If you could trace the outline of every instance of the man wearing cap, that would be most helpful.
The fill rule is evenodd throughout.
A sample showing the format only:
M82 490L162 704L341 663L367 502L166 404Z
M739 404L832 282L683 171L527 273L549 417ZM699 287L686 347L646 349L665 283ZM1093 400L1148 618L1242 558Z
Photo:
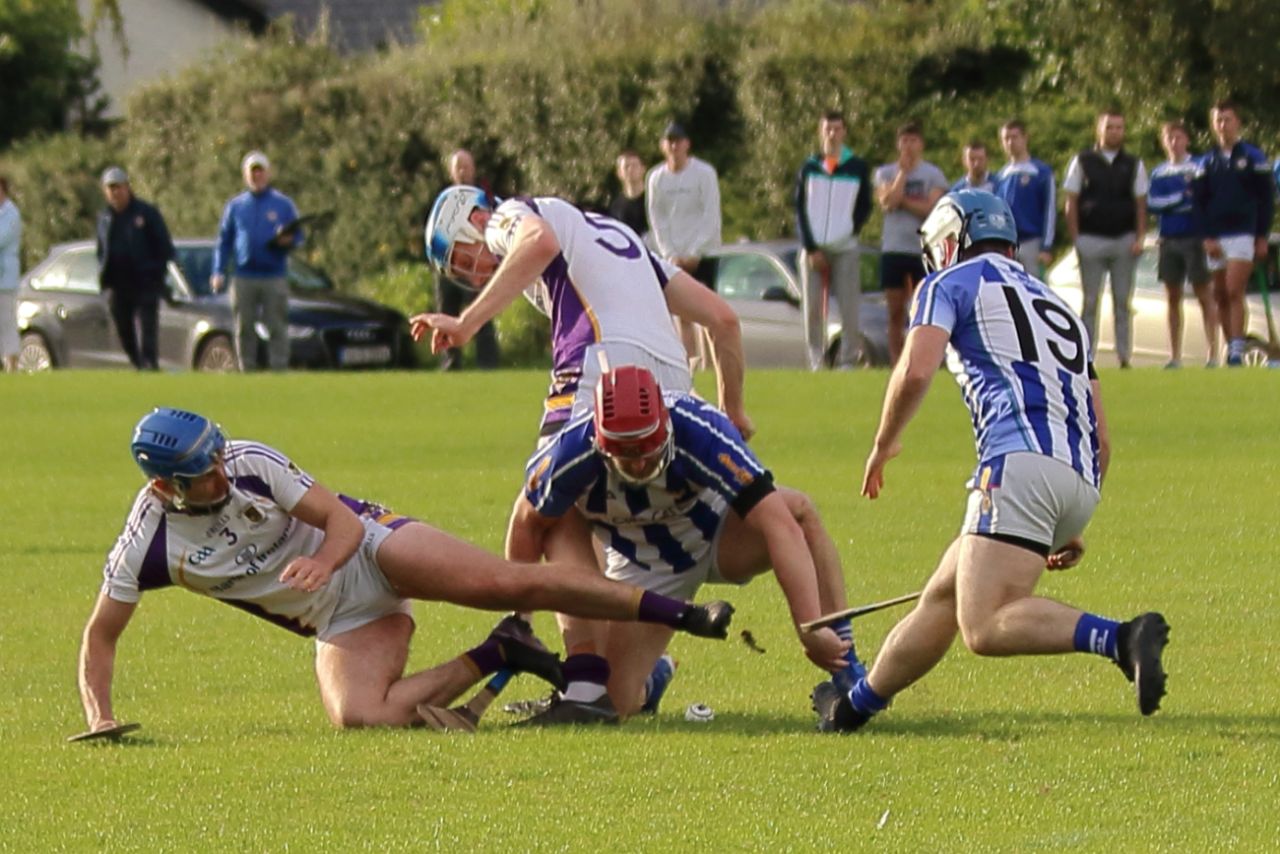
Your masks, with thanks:
M158 320L160 300L164 290L167 265L175 254L168 228L162 215L156 208L133 195L128 176L121 167L110 167L102 174L102 182L106 205L97 217L96 246L100 286L108 297L112 317L122 347L134 367L140 370L158 370Z
M211 286L218 292L224 287L226 265L231 262L231 299L236 321L236 347L242 372L258 368L256 324L260 315L269 335L268 347L269 367L276 372L285 370L289 363L287 254L303 240L297 208L291 199L270 186L270 164L265 154L252 150L242 160L242 174L248 190L231 199L224 208L214 252Z
M690 154L691 142L683 126L672 121L664 130L661 146L664 162L654 167L647 176L647 210L651 237L657 247L657 253L697 279L703 255L721 243L721 211L717 172L711 165ZM686 349L699 366L707 361L702 355L701 334L696 327L679 324Z

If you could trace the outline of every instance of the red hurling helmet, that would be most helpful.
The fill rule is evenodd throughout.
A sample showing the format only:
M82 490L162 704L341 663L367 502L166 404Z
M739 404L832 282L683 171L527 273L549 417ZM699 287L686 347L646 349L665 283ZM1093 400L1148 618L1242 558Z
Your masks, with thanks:
M652 481L662 473L674 455L670 416L663 400L661 390L651 373L642 367L627 364L603 374L597 386L595 401L595 443L619 476L627 482L640 484ZM637 472L648 467L643 463L652 461L652 471Z

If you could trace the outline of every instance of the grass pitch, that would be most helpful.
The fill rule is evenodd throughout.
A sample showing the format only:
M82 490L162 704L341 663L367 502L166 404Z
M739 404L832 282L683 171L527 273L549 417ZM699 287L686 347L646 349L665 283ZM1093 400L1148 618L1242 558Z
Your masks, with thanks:
M821 675L803 658L776 585L764 578L745 589L705 588L700 598L729 597L739 608L730 642L677 638L673 650L682 665L659 715L611 730L504 731L508 719L495 707L474 737L399 730L334 732L325 721L311 672L311 644L235 610L175 589L149 593L120 645L114 695L118 716L145 728L124 745L63 743L84 726L74 680L79 635L100 582L101 565L141 480L125 447L133 424L152 404L192 407L219 420L230 434L275 444L328 486L391 504L497 551L532 436L545 377L542 373L217 376L69 372L0 378L4 489L0 495L0 565L6 594L0 607L0 849L8 851L683 850L1270 850L1280 827L1280 694L1277 653L1280 373L1184 370L1107 373L1103 382L1116 446L1112 472L1079 569L1045 577L1042 592L1119 619L1159 608L1172 624L1169 695L1155 718L1140 718L1130 687L1112 664L1084 655L1008 660L979 659L959 648L864 732L844 738L816 735L806 695ZM887 375L752 373L748 403L760 432L753 445L781 480L814 496L844 557L851 605L918 588L960 522L973 451L966 415L948 378L940 376L874 504L855 497ZM485 636L493 615L419 603L411 667L449 658ZM865 617L855 625L860 649L869 658L900 610ZM715 708L713 723L685 723L681 711L695 701ZM543 690L525 678L503 697L535 696ZM755 653L736 637L746 627L767 653Z

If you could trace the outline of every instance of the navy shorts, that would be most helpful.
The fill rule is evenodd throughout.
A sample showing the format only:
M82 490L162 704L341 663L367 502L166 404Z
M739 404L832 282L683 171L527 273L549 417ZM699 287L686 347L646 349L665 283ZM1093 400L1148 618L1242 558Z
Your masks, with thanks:
M907 277L910 277L913 287L921 282L926 275L921 254L917 253L883 253L880 258L880 283L882 289L901 289L907 287Z

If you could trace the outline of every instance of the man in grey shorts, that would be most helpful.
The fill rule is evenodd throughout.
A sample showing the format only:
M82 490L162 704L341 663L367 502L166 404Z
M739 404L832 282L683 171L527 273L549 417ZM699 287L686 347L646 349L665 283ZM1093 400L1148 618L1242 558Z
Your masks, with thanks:
M1109 457L1109 440L1097 376L1088 357L1089 341L1078 318L1058 295L1014 261L1017 232L1009 205L989 192L962 190L943 197L920 229L928 276L917 294L905 350L890 379L879 427L865 467L861 494L875 500L883 490L886 464L899 453L905 428L923 400L944 356L961 386L975 432L978 464L971 482L964 524L941 558L915 609L891 631L869 673L848 690L834 681L820 684L813 693L821 730L856 731L938 663L959 634L970 651L987 657L1082 652L1111 659L1134 684L1141 714L1156 712L1166 687L1161 658L1169 629L1162 616L1152 611L1122 623L1034 593L1044 571L1071 568L1084 553L1081 535L1097 504Z
M176 586L222 601L300 635L316 637L315 671L325 709L335 727L418 724L417 705L446 705L481 678L499 670L534 673L559 686L564 682L559 663L517 618L504 619L483 643L430 670L404 674L414 624L407 605L410 599L442 601L485 610L557 610L593 619L653 621L697 635L723 638L733 609L725 603L697 606L602 578L591 568L562 563L539 566L509 562L421 522L394 514L379 506L329 492L273 447L246 440L227 441L217 425L197 413L159 408L139 421L130 447L135 460L148 478L106 563L102 588L84 631L79 673L81 698L90 732L109 732L118 726L110 703L116 647L144 592Z
M1181 121L1168 121L1162 127L1161 142L1169 159L1152 170L1148 199L1148 208L1157 215L1159 226L1158 278L1166 287L1168 303L1168 324L1170 339L1170 359L1165 367L1177 369L1182 365L1183 323L1182 300L1184 283L1190 283L1201 309L1206 346L1205 363L1208 368L1218 364L1218 328L1217 307L1210 288L1211 278L1207 265L1202 224L1195 211L1192 187L1197 165L1188 152L1189 136Z

